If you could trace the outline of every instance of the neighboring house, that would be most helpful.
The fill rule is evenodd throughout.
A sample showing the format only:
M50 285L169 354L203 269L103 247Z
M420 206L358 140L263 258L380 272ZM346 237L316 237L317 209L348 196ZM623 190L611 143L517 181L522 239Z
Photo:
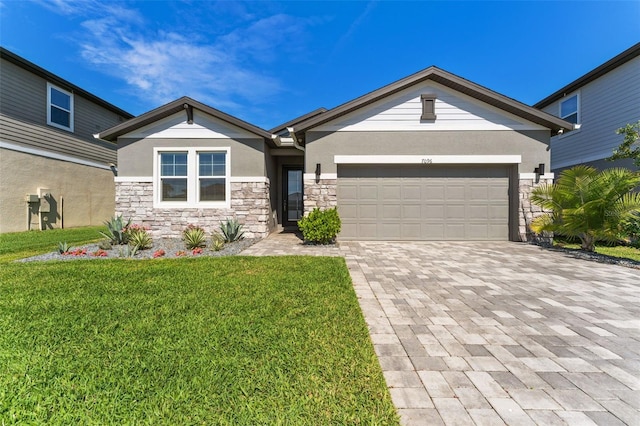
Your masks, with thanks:
M264 237L276 227L294 225L303 214L316 207L325 208L337 206L342 222L341 240L522 240L528 238L526 225L535 213L527 198L535 183L549 181L554 175L548 174L550 134L573 129L572 124L494 92L435 67L431 67L328 111L320 109L269 131L257 127L187 97L182 98L98 134L101 139L117 142L119 173L116 180L116 211L162 234L177 236L191 222L215 231L220 221L233 216L245 225L248 237Z
M634 168L631 159L612 162L606 160L623 141L623 136L615 133L617 129L640 120L640 42L615 57L535 104L534 107L578 125L577 129L572 132L554 136L551 141L551 171L556 172L580 164L586 164L601 169L619 166Z
M115 198L113 177L117 161L115 144L97 140L91 135L133 117L132 115L116 107L5 49L0 49L0 232L7 232L100 224L113 215Z

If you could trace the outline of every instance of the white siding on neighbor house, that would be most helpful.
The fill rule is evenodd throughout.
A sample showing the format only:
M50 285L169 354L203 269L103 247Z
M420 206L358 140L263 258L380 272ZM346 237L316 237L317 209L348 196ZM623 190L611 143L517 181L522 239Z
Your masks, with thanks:
M578 90L580 99L580 129L551 139L551 166L552 170L606 158L612 155L614 149L618 147L624 138L614 132L625 125L640 120L640 57L637 57L582 87ZM559 106L561 99L542 109L548 113L559 117ZM571 97L576 92L567 94Z
M193 112L193 124L187 124L187 116L185 110L124 135L119 138L131 138L136 139L145 138L149 139L156 138L170 139L174 138L197 139L239 139L256 138L256 135L252 133L217 119L213 118L194 109Z
M485 130L540 130L544 128L448 88L432 81L428 81L411 87L398 93L389 96L364 108L317 127L313 131L416 131ZM422 109L421 94L436 94L435 111L437 119L421 121Z

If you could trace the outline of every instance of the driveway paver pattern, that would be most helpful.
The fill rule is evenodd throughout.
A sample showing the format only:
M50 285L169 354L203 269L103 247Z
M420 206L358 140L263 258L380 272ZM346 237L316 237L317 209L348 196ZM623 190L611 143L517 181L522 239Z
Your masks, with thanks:
M640 425L640 270L576 259L560 252L553 252L531 245L509 242L486 243L464 242L342 242L337 251L345 258L377 354L393 400L404 425L473 424L545 425L560 424ZM285 254L285 250L271 237L253 246L255 251ZM288 254L301 254L295 246Z

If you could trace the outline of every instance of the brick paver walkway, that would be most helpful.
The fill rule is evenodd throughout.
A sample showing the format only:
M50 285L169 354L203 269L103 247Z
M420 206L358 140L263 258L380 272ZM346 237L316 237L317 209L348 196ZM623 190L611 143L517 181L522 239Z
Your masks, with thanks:
M567 424L572 425L640 425L640 270L574 259L564 254L518 243L441 243L345 242L328 251L345 257L381 365L394 402L404 425L476 424L543 425ZM253 246L253 253L286 254L284 237L274 236ZM289 254L302 254L295 243Z

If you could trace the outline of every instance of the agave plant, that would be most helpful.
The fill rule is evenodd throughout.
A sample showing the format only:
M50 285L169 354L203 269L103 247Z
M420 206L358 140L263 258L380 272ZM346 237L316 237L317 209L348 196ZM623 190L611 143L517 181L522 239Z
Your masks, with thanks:
M221 222L220 228L221 232L224 237L224 241L228 243L236 241L242 239L244 235L244 231L242 229L243 225L242 225L235 219L227 219L226 222Z
M223 249L224 247L225 241L223 236L216 232L213 236L212 239L212 243L211 248L215 251L219 251Z
M202 248L206 246L206 237L204 229L198 226L193 225L189 225L183 232L183 239L188 250L192 250L198 248Z
M577 166L562 172L556 183L543 185L534 189L531 196L531 202L542 207L549 212L536 218L531 225L533 232L549 231L580 239L582 250L594 251L596 241L616 241L624 234L623 225L634 217L635 212L640 211L640 193L632 192L640 183L640 175L624 168L607 169L600 172L593 167L585 166Z
M111 244L116 245L124 245L128 243L129 234L126 232L131 223L131 219L129 219L125 222L122 215L111 218L109 221L105 221L104 223L107 227L107 233L100 232L101 235L110 240Z

